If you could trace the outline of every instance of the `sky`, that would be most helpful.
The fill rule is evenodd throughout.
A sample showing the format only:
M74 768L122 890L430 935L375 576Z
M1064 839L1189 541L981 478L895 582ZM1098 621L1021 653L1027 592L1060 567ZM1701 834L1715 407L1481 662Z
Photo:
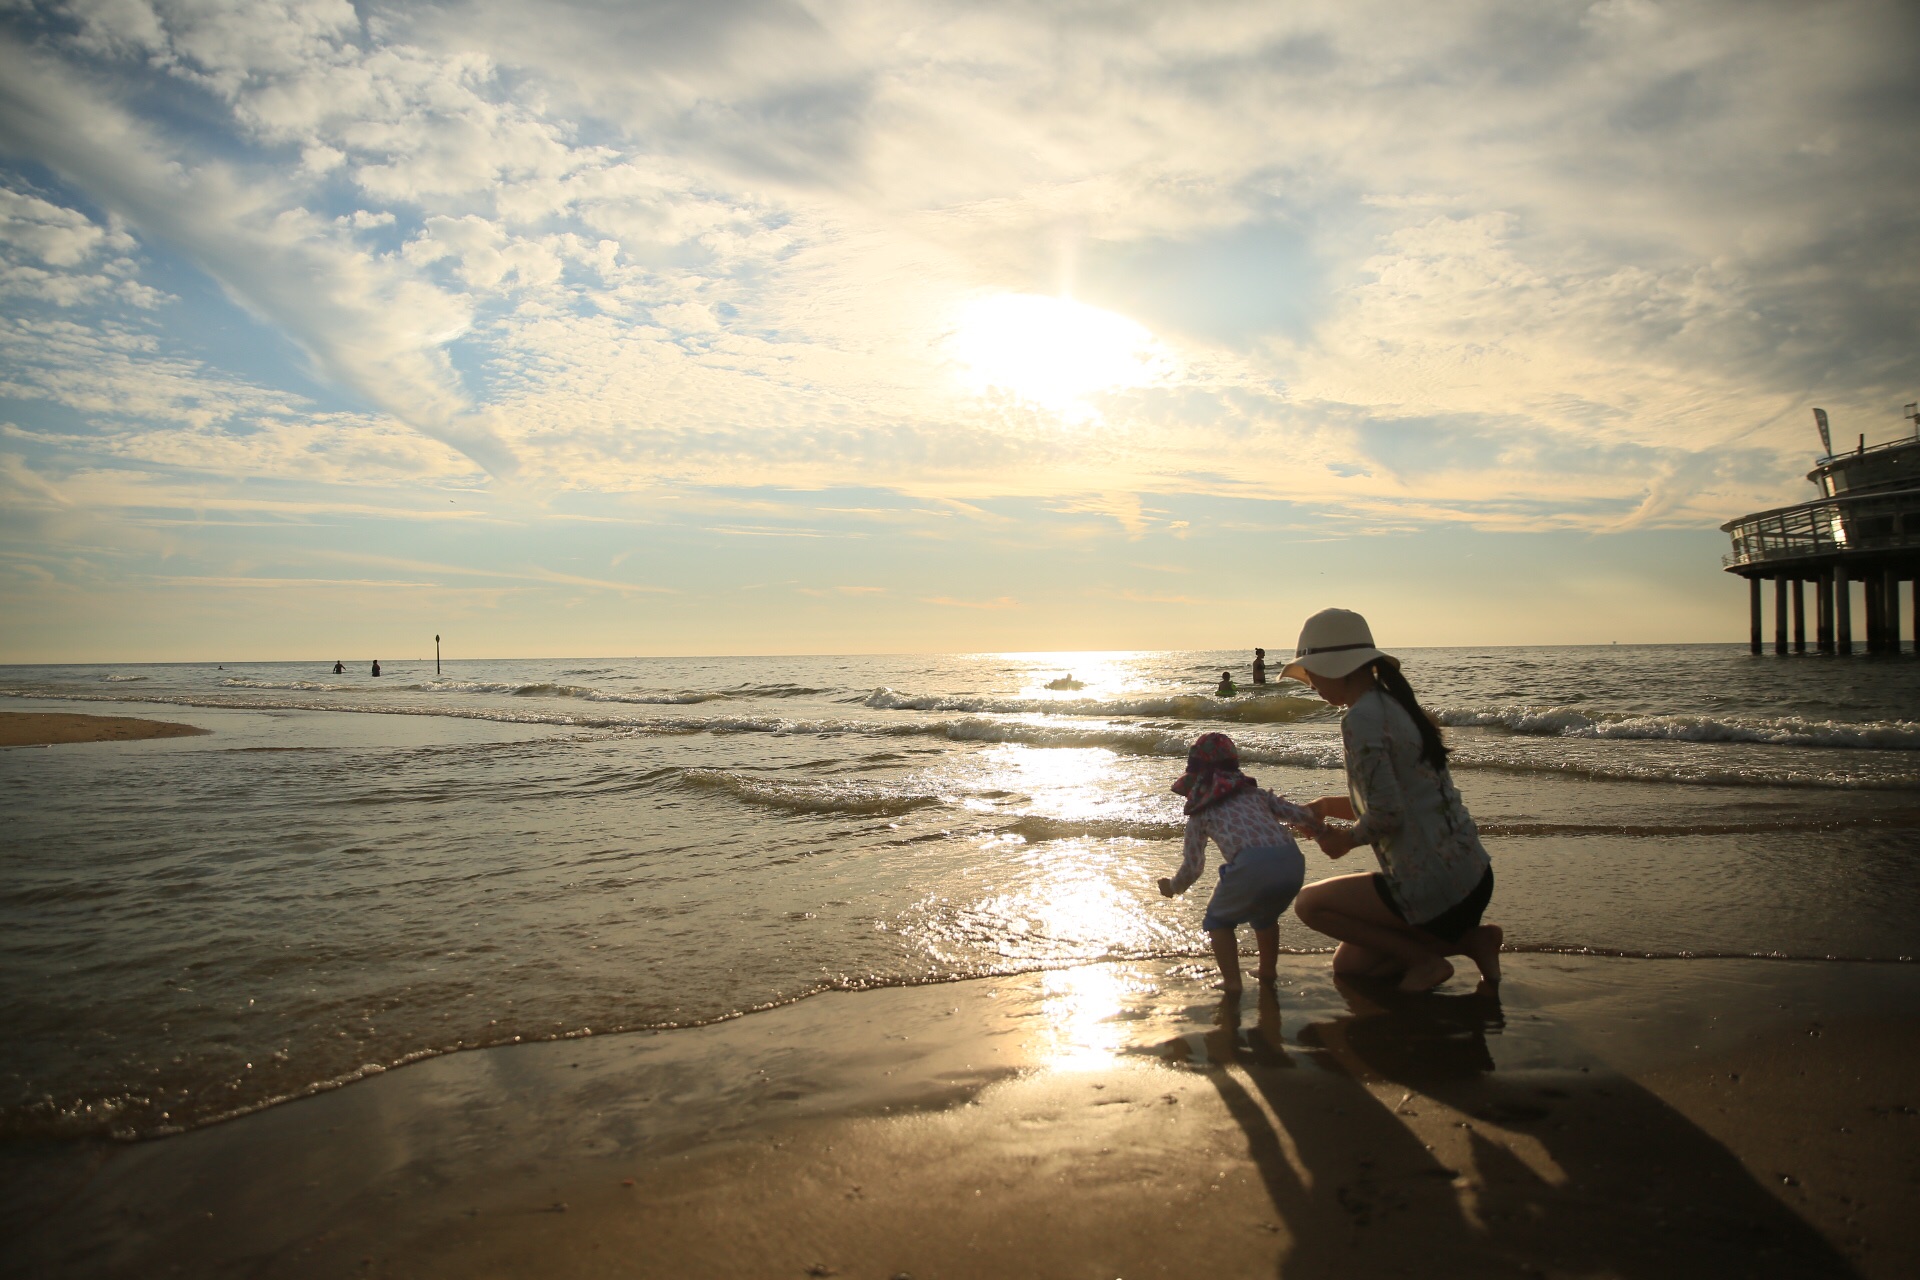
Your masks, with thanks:
M1743 640L1747 591L1720 567L1726 519L1808 497L1817 404L1841 441L1908 434L1900 406L1920 397L1920 6L1840 0L1189 3L954 0L450 0L0 0L0 662L417 657L442 633L450 657L1291 647L1305 615L1331 604L1366 612L1383 646Z

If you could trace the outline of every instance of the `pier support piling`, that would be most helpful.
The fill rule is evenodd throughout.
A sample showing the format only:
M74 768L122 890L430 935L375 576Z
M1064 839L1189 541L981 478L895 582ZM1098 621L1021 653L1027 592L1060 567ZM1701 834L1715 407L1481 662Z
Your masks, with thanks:
M1863 620L1865 633L1865 650L1870 654L1877 653L1879 646L1879 605L1882 593L1878 590L1878 575L1869 569L1862 575L1862 590Z
M1804 600L1804 581L1797 577L1791 582L1792 628L1792 645L1794 653L1803 655L1806 651L1806 624Z
M1787 580L1784 576L1775 576L1774 580L1774 653L1784 655L1787 651L1788 624Z
M1885 572L1886 593L1884 606L1886 651L1895 654L1901 653L1901 594L1900 589L1901 581L1897 572L1891 569ZM1916 641L1920 643L1920 635L1916 635Z
M1848 570L1842 565L1835 568L1836 650L1839 655L1849 655L1852 651L1852 640L1851 581ZM1756 622L1756 637L1759 628Z
M1761 586L1759 577L1749 577L1750 615L1750 652L1755 655L1762 653L1762 617Z
M1822 654L1832 654L1834 648L1833 577L1831 570L1821 572L1814 582L1816 594L1816 642L1818 651Z

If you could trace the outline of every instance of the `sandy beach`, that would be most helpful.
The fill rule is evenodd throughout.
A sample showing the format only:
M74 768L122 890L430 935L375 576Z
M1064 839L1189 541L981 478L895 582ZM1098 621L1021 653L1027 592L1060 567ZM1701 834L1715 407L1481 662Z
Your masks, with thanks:
M115 741L129 741L202 735L211 731L187 724L130 717L38 712L0 712L0 747L42 746Z
M1223 1002L1191 962L1105 964L989 980L824 995L707 1027L514 1046L450 1055L185 1135L138 1143L14 1143L3 1149L11 1272L24 1275L527 1276L1466 1276L1912 1275L1920 1254L1910 1203L1920 1178L1920 970L1907 966L1514 955L1499 996L1455 982L1438 996L1402 998L1376 985L1334 984L1321 957L1288 958L1275 992Z

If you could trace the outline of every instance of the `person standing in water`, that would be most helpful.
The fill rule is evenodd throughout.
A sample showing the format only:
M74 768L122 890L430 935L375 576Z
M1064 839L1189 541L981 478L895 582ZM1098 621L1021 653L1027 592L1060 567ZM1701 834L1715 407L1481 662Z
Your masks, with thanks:
M345 668L342 661L337 660L333 667L333 674L344 674Z
M381 676L381 669L380 664L377 659L372 662L371 671L371 676L376 678Z
M1492 865L1448 769L1449 751L1433 718L1420 706L1396 659L1379 651L1361 614L1328 608L1306 621L1295 655L1281 675L1307 681L1330 704L1346 709L1341 726L1349 795L1323 797L1307 806L1317 818L1349 820L1351 827L1329 826L1315 838L1324 852L1335 860L1361 844L1373 845L1381 870L1323 879L1301 891L1294 908L1308 927L1340 941L1332 962L1336 974L1398 978L1401 991L1420 992L1441 985L1455 973L1448 956L1469 956L1490 985L1500 981L1501 928L1481 921L1495 886Z
M1254 653L1254 659L1252 667L1252 684L1258 686L1266 685L1266 675L1265 652L1263 648L1255 648Z

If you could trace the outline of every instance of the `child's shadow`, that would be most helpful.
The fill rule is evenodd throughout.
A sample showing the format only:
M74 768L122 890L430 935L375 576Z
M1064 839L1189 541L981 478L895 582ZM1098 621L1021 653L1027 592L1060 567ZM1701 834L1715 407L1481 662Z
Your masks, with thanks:
M1505 1025L1498 993L1403 996L1386 983L1339 981L1349 1013L1302 1027L1289 1053L1277 997L1262 989L1255 1029L1242 1031L1238 999L1224 1000L1203 1040L1212 1083L1243 1131L1272 1203L1292 1243L1278 1267L1284 1278L1393 1273L1535 1275L1545 1270L1649 1276L1753 1275L1850 1276L1857 1273L1826 1241L1764 1190L1727 1150L1647 1090L1600 1067L1499 1071L1486 1039ZM1579 1061L1571 1045L1555 1061ZM1450 1153L1446 1164L1426 1140Z

